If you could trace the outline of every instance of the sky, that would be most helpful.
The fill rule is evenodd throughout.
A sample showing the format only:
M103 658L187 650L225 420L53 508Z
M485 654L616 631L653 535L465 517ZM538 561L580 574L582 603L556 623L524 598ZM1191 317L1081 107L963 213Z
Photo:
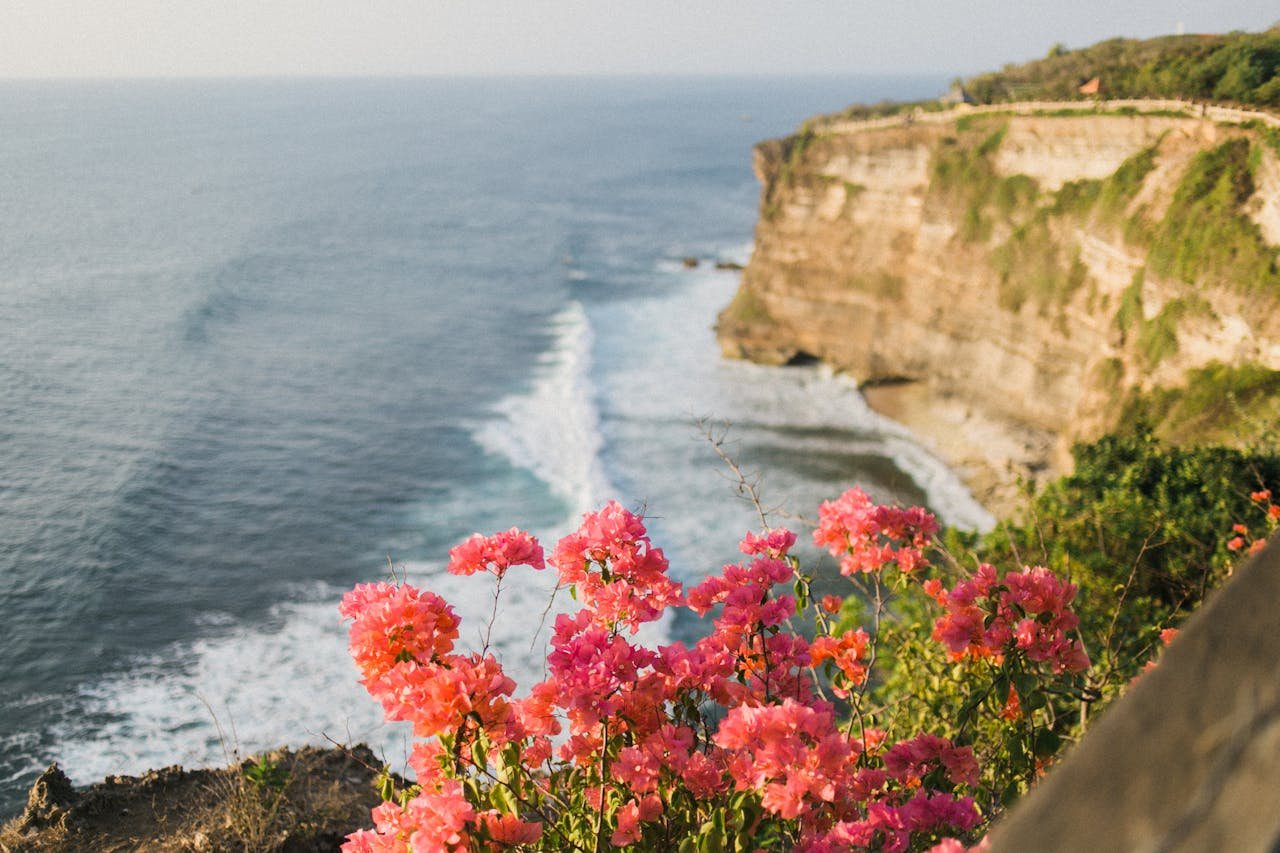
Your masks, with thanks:
M0 0L0 78L605 74L929 74L966 75L1042 56L1056 43L1079 48L1113 36L1146 37L1177 32L1259 31L1280 20L1280 5L1271 0L940 0L455 0Z

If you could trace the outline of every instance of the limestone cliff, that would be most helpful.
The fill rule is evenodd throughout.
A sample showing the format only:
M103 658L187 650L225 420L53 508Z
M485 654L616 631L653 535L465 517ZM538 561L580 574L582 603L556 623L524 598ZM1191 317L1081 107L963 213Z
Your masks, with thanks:
M754 251L737 296L719 318L718 333L725 355L775 363L814 356L862 381L871 404L902 420L966 475L980 497L998 511L1012 506L1015 480L1057 473L1069 465L1069 446L1144 411L1174 436L1222 432L1221 405L1181 400L1179 389L1212 395L1211 385L1230 385L1237 416L1280 388L1280 289L1275 244L1280 242L1280 168L1274 119L1167 103L1126 104L1103 112L1077 103L919 115L862 122L810 121L798 135L757 145L753 164L764 189Z

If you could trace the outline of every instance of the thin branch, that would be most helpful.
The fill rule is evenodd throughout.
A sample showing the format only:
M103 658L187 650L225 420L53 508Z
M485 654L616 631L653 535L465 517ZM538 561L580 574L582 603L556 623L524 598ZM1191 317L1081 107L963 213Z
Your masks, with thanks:
M750 501L756 511L763 529L769 529L768 512L763 503L758 488L758 477L749 477L724 447L730 426L726 421L718 434L709 420L700 418L698 425L700 430L716 454L729 470L734 480L737 494Z

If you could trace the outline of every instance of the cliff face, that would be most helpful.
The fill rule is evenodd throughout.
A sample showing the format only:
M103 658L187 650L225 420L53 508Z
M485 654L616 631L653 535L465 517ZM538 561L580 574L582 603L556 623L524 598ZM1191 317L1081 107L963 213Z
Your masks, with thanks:
M757 145L753 164L764 189L754 251L736 298L719 318L718 333L725 355L775 363L813 356L850 373L863 383L871 404L902 420L968 477L979 496L995 509L1009 508L1017 478L1057 474L1069 464L1069 444L1111 429L1136 400L1186 386L1206 366L1280 370L1280 318L1275 243L1280 242L1280 168L1271 129L1235 126L1165 110L1157 114L980 114L888 122L813 124L796 136Z

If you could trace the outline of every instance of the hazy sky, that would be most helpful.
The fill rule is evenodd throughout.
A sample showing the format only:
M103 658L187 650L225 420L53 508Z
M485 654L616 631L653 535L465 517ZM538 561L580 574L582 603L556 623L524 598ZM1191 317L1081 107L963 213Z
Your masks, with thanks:
M1143 37L1167 33L1265 29L1280 19L1280 5L1274 0L1024 0L775 0L257 0L0 0L0 77L642 73L896 73L918 71L962 75L1044 55L1055 41L1077 48L1116 35Z

